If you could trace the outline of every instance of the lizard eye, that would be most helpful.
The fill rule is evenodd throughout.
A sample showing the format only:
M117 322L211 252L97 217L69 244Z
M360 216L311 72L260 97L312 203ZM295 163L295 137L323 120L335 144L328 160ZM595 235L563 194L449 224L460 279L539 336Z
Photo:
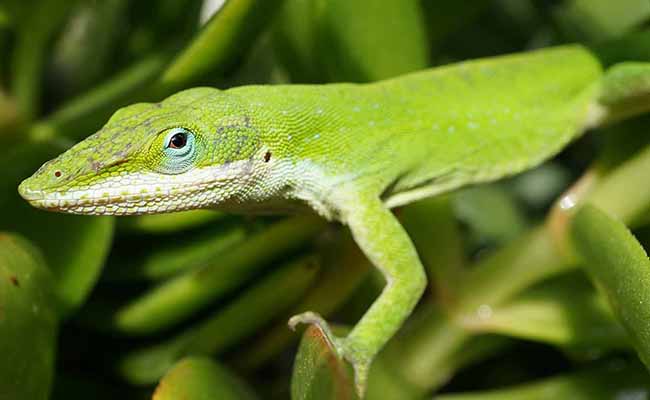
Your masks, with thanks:
M187 134L184 132L178 132L172 135L166 147L173 149L182 149L187 143Z
M188 130L184 128L174 128L169 130L163 142L165 152L171 155L183 155L191 151L194 140L194 135Z
M165 135L162 143L164 156L160 162L159 171L172 174L184 172L191 168L195 157L196 149L196 139L194 134L186 128L172 128Z

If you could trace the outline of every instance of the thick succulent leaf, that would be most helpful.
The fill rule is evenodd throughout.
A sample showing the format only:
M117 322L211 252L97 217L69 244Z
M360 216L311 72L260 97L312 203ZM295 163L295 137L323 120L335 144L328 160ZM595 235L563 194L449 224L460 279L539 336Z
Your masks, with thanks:
M336 80L371 81L388 78L425 68L428 64L428 46L422 11L418 0L403 0L399 2L388 2L377 0L359 2L344 0L331 0L326 2L320 26L321 32L319 47L328 57L321 57L325 62L328 73ZM385 25L390 20L390 29ZM398 52L400 57L394 57ZM394 18L395 14L401 17Z
M33 242L42 250L46 260L56 279L56 292L62 313L65 315L78 308L85 300L97 281L111 246L115 220L111 217L95 217L75 216L44 212L33 208L18 196L16 188L20 180L29 174L27 171L38 165L40 158L57 150L50 145L44 144L23 144L13 149L8 157L0 161L2 165L13 164L6 169L13 171L15 175L8 176L0 184L8 187L0 199L0 204L13 211L4 215L0 223L2 229L18 232Z
M583 400L641 399L647 398L650 393L650 381L647 373L639 364L628 364L624 362L614 362L609 365L596 369L578 373L550 378L509 388L462 394L451 394L436 396L435 400L556 400L560 399Z
M0 88L0 136L10 136L18 131L20 123L18 112L15 102ZM9 41L7 32L3 32L0 26L0 56L5 52ZM0 77L3 72L3 67L0 62Z
M252 287L223 309L164 342L127 354L121 361L118 367L121 373L129 382L137 384L150 384L157 380L181 357L191 354L218 354L250 335L298 301L312 284L320 267L314 257L305 256L280 268Z
M118 108L129 104L136 99L143 99L142 90L149 86L163 69L168 58L163 51L142 58L132 65L127 67L101 84L78 96L65 103L55 111L31 126L28 133L30 139L35 142L53 138L64 138L76 141L85 137L99 129Z
M118 310L114 316L108 315L117 330L130 334L148 334L170 326L190 316L195 311L230 292L253 277L262 267L275 258L298 248L311 239L323 229L325 222L311 216L288 219L277 223L250 238L223 255L219 260L213 260L200 268L166 281L141 297L137 298Z
M160 381L153 395L152 400L178 400L182 399L201 400L252 400L256 398L251 389L247 387L245 383L234 375L224 367L209 358L196 356L183 359L176 363Z
M11 24L11 16L10 16L8 11L6 10L4 5L0 5L0 28L5 28Z
M390 342L384 351L378 357L384 360L392 373L397 374L403 385L405 391L423 394L438 388L449 380L455 371L463 367L487 358L492 357L510 344L511 340L502 336L488 335L472 336L471 332L450 319L440 308L430 303L425 303L423 307L409 320L395 339Z
M454 195L454 206L458 218L467 224L471 230L475 240L480 244L501 244L520 235L525 230L527 223L522 211L511 194L500 186L487 184L462 190Z
M68 21L53 47L52 64L52 72L56 74L57 80L53 83L56 97L60 99L88 88L92 84L108 73L115 64L111 58L119 44L119 29L123 27L120 23L127 17L126 13L128 0L108 0L100 2L80 2L79 6L74 8Z
M593 49L601 60L605 66L609 66L619 62L632 60L643 61L650 61L650 30L646 29L636 31L618 38L600 43L593 47Z
M349 400L356 399L351 372L348 366L333 350L329 341L321 330L313 324L305 331L295 359L291 384L291 400L326 400L330 399Z
M57 327L58 323L56 305L53 291L54 279L45 265L42 256L35 247L22 238L6 233L0 233L0 355L0 398L10 400L46 400L49 395L54 369Z
M577 250L584 260L584 267L594 279L598 285L605 293L616 314L627 330L642 361L650 368L650 306L650 262L645 251L625 225L594 206L588 204L578 211L572 226L572 234Z
M229 67L251 47L258 35L269 22L273 20L272 16L280 7L282 0L257 1L253 0L229 0L210 20L193 40L173 61L163 74L154 90L158 93L167 93L188 85L209 73L222 72Z
M67 17L72 9L79 0L41 0L37 7L33 7L24 20L18 25L18 39L12 56L12 91L16 99L19 111L24 120L30 120L40 114L43 70L46 63L47 49L53 36Z
M55 214L34 210L26 210L26 214L18 213L14 217L21 217L21 220L14 221L10 226L31 240L42 249L44 255L56 278L56 291L62 314L67 315L83 304L97 281L102 270L112 242L114 219L110 217L84 217Z
M437 299L443 302L449 302L454 297L453 293L464 272L465 257L463 240L450 196L439 196L410 204L401 209L398 215L414 244L427 273L430 285Z
M436 0L434 1L421 1L429 39L433 48L436 49L441 45L446 36L458 30L464 25L472 22L478 14L486 8L490 2L486 0L477 0L470 2L465 2L461 3L454 0Z
M367 393L363 396L365 400L419 400L424 398L423 393L417 388L402 380L398 373L396 373L394 365L387 361L380 357L374 360L372 366L368 383Z
M465 312L472 315L484 304L493 305L500 303L514 296L534 284L572 268L571 262L563 257L547 228L540 226L525 233L505 246L479 261L465 277L462 285L459 289L459 302L457 312L461 313Z
M378 0L360 2L344 0L320 1L289 0L283 11L281 22L278 26L276 37L285 66L292 73L294 80L303 81L318 76L327 75L330 81L372 81L391 77L425 68L428 64L428 45L422 10L418 1L408 0L397 2L386 2ZM295 68L294 63L298 63L303 68ZM390 29L386 29L386 23L390 23Z
M273 29L273 42L278 56L284 68L286 68L293 82L318 82L325 79L324 67L317 54L317 34L318 30L317 21L320 15L322 8L325 3L322 1L286 0L283 5Z
M308 311L313 311L326 318L339 309L354 292L368 275L371 265L353 240L350 235L344 235L336 245L323 251L331 257L324 261L323 271L319 276L315 285L308 291L303 299L287 313L285 318L280 321L242 353L238 353L233 361L240 367L246 370L254 369L267 362L278 354L295 340L299 339L295 333L287 329L286 321L292 316ZM296 330L301 330L303 326L298 326Z
M223 214L210 210L191 210L187 211L164 214L157 214L125 217L118 220L118 231L126 233L159 234L167 234L198 227L214 222L219 219L223 218Z
M623 0L614 2L607 0L568 0L555 10L554 15L559 23L560 28L573 40L580 39L593 42L601 40L614 38L628 32L641 25L650 18L650 3L644 0Z
M467 327L480 331L501 334L563 346L575 347L584 350L599 350L611 348L625 348L630 345L628 337L622 326L616 322L603 298L579 276L573 276L566 278L552 281L530 289L508 302L493 308L487 305L480 307L472 321L466 320Z
M558 163L544 163L539 167L516 176L510 180L508 187L518 199L520 199L527 205L537 210L542 210L549 206L569 184L571 178L569 170L565 168Z
M216 224L198 231L188 232L174 236L158 236L155 240L151 236L127 237L117 243L116 248L111 254L107 263L107 272L103 279L112 281L157 280L168 278L179 273L200 267L212 261L222 257L224 252L236 245L242 243L246 236L246 230L242 225L232 226Z

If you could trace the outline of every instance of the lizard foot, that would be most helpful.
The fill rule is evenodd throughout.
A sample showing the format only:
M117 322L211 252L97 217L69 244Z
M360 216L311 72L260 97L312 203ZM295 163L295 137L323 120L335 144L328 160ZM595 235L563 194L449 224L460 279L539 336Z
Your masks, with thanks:
M331 329L328 324L319 314L309 311L291 317L288 323L290 327L293 331L298 324L314 324L322 331L331 349L335 351L339 357L344 359L350 363L353 367L354 371L355 388L359 398L363 398L366 388L369 371L372 358L362 356L362 349L357 348L348 338L338 337L332 333Z

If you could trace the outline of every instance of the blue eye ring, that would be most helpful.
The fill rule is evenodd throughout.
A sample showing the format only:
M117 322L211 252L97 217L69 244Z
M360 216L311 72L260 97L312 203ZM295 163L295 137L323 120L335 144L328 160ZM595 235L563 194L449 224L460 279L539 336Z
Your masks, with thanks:
M166 134L162 143L163 149L165 156L159 167L162 172L172 174L182 173L188 170L192 167L195 154L195 143L196 139L194 133L186 128L178 127L169 130Z

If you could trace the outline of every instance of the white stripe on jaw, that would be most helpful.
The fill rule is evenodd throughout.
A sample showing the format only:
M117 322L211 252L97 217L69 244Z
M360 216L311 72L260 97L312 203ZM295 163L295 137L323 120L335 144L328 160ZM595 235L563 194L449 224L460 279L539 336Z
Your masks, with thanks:
M260 179L267 168L255 168L264 165L250 160L239 160L223 165L194 169L178 175L167 175L150 172L131 173L127 175L110 176L91 186L84 186L64 192L43 193L43 198L32 200L34 206L56 211L80 214L97 215L116 215L158 213L185 210L211 206L230 196L240 189Z

